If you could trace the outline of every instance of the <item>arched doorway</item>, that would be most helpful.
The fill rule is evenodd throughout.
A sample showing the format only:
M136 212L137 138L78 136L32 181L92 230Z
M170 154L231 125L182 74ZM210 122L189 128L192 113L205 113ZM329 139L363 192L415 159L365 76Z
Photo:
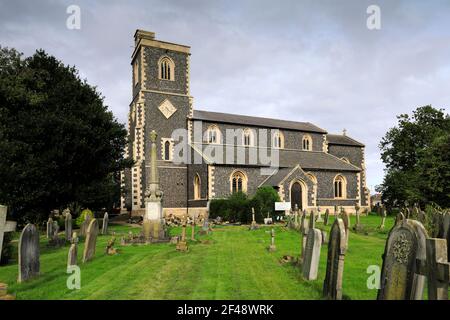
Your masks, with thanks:
M292 210L296 209L295 208L296 203L297 205L299 210L303 210L303 206L302 202L303 196L302 191L302 187L300 183L298 182L294 182L291 187L291 191L290 195L291 205Z

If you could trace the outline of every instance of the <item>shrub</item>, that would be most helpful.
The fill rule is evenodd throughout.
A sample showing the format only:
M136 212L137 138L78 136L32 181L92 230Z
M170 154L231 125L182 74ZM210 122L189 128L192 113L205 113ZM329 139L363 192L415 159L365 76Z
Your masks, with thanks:
M87 215L88 215L92 218L90 219L94 218L94 215L91 210L87 209L84 209L81 213L79 217L75 220L76 225L79 226L85 221Z
M279 202L280 200L278 193L275 189L269 186L258 188L256 193L251 202L251 206L255 208L255 218L258 222L262 222L264 218L266 218L268 212L271 218L275 219L276 212L275 211L275 202Z

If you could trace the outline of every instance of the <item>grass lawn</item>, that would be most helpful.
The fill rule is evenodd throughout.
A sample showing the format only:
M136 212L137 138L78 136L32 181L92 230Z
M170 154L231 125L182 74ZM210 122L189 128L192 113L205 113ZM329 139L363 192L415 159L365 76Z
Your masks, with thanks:
M68 290L66 284L67 278L66 269L68 246L58 249L51 249L46 247L47 240L41 236L41 277L21 284L16 283L18 271L16 262L0 267L0 282L9 283L9 293L15 294L17 299L230 299L321 299L322 286L325 275L327 252L327 246L322 246L318 281L306 281L302 278L300 269L292 264L280 264L279 260L284 255L290 255L297 258L300 253L301 242L299 233L280 226L275 226L277 251L269 253L266 248L270 242L270 227L263 227L255 231L250 231L244 226L217 226L211 235L197 236L197 240L209 240L202 243L189 241L189 253L176 252L174 244L164 244L120 246L120 239L118 235L115 247L119 249L119 255L107 256L104 252L109 236L98 236L95 260L81 265L83 243L79 245L78 260L81 267L81 290ZM380 222L380 217L373 215L361 217L361 222L366 228L367 234L358 234L351 232L348 252L346 256L343 285L344 299L376 299L376 290L367 289L366 282L369 275L366 271L369 265L381 265L381 259L388 230L392 227L394 217L388 217L386 223L386 231L379 233L376 229ZM125 226L111 225L110 230L125 234L131 230L137 234L139 229ZM327 230L331 227L318 223L316 227ZM177 228L171 230L172 235L179 234L181 230ZM330 217L330 226L335 217Z

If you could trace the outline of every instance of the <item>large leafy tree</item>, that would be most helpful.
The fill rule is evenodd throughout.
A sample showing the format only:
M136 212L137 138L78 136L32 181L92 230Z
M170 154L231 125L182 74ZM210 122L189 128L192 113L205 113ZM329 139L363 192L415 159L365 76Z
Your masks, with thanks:
M8 205L16 219L23 221L38 221L46 217L51 209L60 208L74 202L91 208L110 207L117 203L120 190L118 175L121 169L130 165L130 161L124 158L123 152L126 141L126 130L107 109L99 92L85 81L81 80L75 67L66 66L54 57L47 54L42 50L38 50L33 56L24 58L16 49L0 48L0 203Z
M383 183L378 189L383 195L383 201L390 205L404 205L406 201L410 204L414 203L427 204L432 202L444 207L450 207L450 116L441 109L436 109L431 106L424 106L416 109L411 116L404 114L398 116L398 125L388 131L380 143L381 157L386 166L386 173Z

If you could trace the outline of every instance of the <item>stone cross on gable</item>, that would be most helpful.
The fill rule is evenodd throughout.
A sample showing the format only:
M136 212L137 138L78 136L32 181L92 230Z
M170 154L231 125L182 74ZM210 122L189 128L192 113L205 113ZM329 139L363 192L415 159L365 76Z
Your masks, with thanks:
M426 241L426 260L420 259L416 259L416 273L427 277L428 296L429 300L448 300L448 289L450 281L450 262L448 262L447 249L447 244L446 239L434 238L428 238Z
M4 233L8 232L12 232L16 230L16 222L14 221L6 221L7 210L7 206L0 205L0 260L1 258L2 249L3 243Z

